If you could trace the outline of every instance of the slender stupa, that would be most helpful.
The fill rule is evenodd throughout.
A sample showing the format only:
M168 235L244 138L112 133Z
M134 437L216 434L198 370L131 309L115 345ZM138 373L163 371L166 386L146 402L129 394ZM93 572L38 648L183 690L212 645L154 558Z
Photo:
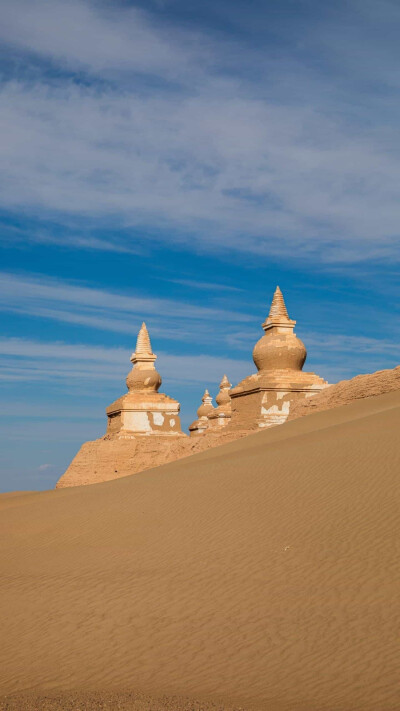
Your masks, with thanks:
M190 437L199 436L205 433L209 428L210 424L209 417L214 410L212 403L212 398L210 395L208 390L206 389L202 398L202 403L197 411L198 418L189 426Z
M259 372L246 378L231 390L232 406L232 426L252 425L258 427L267 427L282 423L287 419L292 401L311 396L326 387L328 383L314 373L302 371L307 354L304 344L294 333L296 322L289 317L281 290L278 285L275 291L268 317L262 325L265 333L256 344L253 351L253 360Z
M139 435L149 435L154 434L171 436L181 434L181 428L179 414L180 406L177 401L163 394L158 393L162 380L154 364L157 357L153 352L148 331L144 321L137 337L136 349L130 358L133 366L126 379L128 392L109 406L106 410L108 421L107 434L123 438L135 437Z
M174 448L188 437L182 432L179 415L180 403L164 394L158 392L162 382L161 377L155 367L156 356L153 352L148 331L144 322L137 337L136 349L131 358L133 366L126 379L128 392L106 408L107 420L107 432L102 438L84 443L64 474L57 483L57 488L96 483L125 476L162 464L175 458Z
M225 374L221 380L219 392L216 398L217 407L208 415L209 423L211 428L219 429L226 426L229 422L231 418L231 401L230 392L231 384Z

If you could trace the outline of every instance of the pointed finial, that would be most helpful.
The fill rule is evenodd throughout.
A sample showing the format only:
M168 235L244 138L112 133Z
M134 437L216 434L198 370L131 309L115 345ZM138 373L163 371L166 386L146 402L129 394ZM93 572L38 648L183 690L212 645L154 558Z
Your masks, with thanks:
M207 405L212 403L212 397L209 392L208 389L205 389L204 396L203 394L202 401L203 403L207 404Z
M136 349L131 358L131 362L135 364L142 362L154 362L157 356L153 353L150 338L145 322L143 322L138 334L136 345Z
M225 374L222 379L220 384L220 388L224 388L223 389L232 387L231 386L231 383L230 383L228 378L226 374Z
M274 294L269 314L269 318L275 318L280 317L289 318L284 299L283 295L279 286L277 286Z
M279 286L277 286L275 291L273 297L268 317L262 326L265 331L274 326L281 326L293 328L295 326L296 322L290 319L288 314L283 295Z
M138 334L135 353L136 355L143 354L152 354L152 350L151 343L148 331L145 322L143 322Z

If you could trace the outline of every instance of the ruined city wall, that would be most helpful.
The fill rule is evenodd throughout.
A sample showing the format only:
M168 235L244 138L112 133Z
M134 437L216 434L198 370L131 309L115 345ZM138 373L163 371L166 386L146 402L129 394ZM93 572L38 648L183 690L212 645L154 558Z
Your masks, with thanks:
M294 403L290 411L288 419L292 420L312 413L321 411L347 404L357 399L373 396L400 389L400 365L393 369L383 370L370 374L365 374L359 375L349 380L344 380L328 387L320 392L305 400Z

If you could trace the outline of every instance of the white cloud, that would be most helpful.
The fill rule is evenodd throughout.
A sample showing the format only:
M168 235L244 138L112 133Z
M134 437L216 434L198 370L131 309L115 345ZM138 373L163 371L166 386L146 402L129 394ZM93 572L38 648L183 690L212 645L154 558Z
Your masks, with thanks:
M103 385L112 382L123 388L124 379L131 367L129 360L130 352L123 349L110 349L82 344L73 345L64 343L43 342L12 338L0 340L0 379L7 381L58 381L64 388L79 387L94 380ZM162 376L170 382L207 383L217 383L225 371L229 372L231 378L237 381L248 374L250 363L244 360L204 355L193 356L159 352L157 366Z
M96 72L115 70L132 70L158 74L188 72L188 50L180 47L185 41L185 35L169 32L150 23L144 13L136 7L125 7L116 3L109 5L72 0L66 3L61 0L2 0L2 22L0 28L0 38L8 45L33 52L75 69L84 67ZM194 52L192 48L190 54L194 59ZM191 43L196 39L192 33ZM187 45L190 39L186 37ZM195 63L190 69L195 69Z
M223 284L219 283L214 283L204 282L187 279L168 279L169 282L196 289L208 291L218 291L239 292L243 291L243 289L236 287Z
M400 360L400 343L394 339L394 341L387 339L362 336L354 336L343 334L337 334L327 335L316 332L312 333L308 332L305 337L306 337L308 347L321 349L321 345L327 352L332 351L336 354L339 352L344 353L379 354L390 356L397 356Z
M123 389L124 379L131 366L129 360L131 352L123 348L109 348L84 344L71 344L56 342L45 342L20 338L2 338L0 342L0 380L8 382L38 382L56 383L65 390L88 388L92 390L92 382L96 381L104 389L111 385ZM394 367L400 361L400 350L398 344L390 341L358 336L309 334L304 338L312 358L312 369L332 381L355 376L354 367L357 362L357 372L371 372L379 368ZM168 383L178 385L199 383L203 387L218 383L225 371L234 384L256 370L251 359L251 347L247 359L241 359L203 354L191 355L162 351L158 352L157 368ZM44 412L39 403L39 410L44 417ZM349 359L349 353L358 354ZM71 415L67 408L65 416ZM86 409L86 418L90 412Z
M233 323L248 322L251 316L240 312L234 313L225 309L208 307L177 300L126 295L42 276L25 276L2 272L0 276L0 310L46 318L89 326L99 329L135 334L144 319L149 317L155 324L153 332L171 338L182 337L184 340L188 330L187 324L180 324L180 320L201 321L205 328L211 322L224 322ZM190 339L194 338L196 334L190 333ZM162 324L168 324L163 329Z
M242 69L240 47L166 26L161 28L152 17L137 9L75 1L71 3L49 0L4 0L3 39L14 49L32 51L62 67L84 67L106 81L91 83L40 74L4 84L0 94L0 133L8 139L1 144L0 201L3 209L26 210L43 216L43 210L61 220L73 217L89 218L126 230L112 248L133 249L139 237L130 238L127 227L144 228L147 235L161 229L161 238L189 244L194 249L233 249L278 255L296 247L296 257L345 260L397 256L400 223L399 146L397 122L370 112L368 122L352 91L339 85L346 68L341 65L339 76L322 77L298 63L274 63L266 50L246 51ZM306 41L319 45L337 62L337 49L328 28L317 26L315 38L307 34ZM155 83L138 78L137 73L156 75ZM370 54L379 53L379 47L369 46ZM91 247L102 248L96 239Z

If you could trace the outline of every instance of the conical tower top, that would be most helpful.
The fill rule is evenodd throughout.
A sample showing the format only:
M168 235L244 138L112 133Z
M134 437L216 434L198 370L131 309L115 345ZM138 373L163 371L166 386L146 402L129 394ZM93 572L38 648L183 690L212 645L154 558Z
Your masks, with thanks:
M269 314L269 318L284 317L289 318L283 295L279 286L277 286L275 291L271 305Z
M136 351L135 349L136 354L152 353L152 350L150 338L145 322L143 322L138 334L136 346Z
M132 355L131 359L132 363L145 362L154 362L157 356L153 353L150 338L145 322L143 322L138 334L135 351Z
M207 405L211 405L212 403L212 396L210 396L208 389L206 389L202 398L202 402Z
M220 389L218 394L216 398L216 401L219 407L224 406L230 403L230 392L231 384L229 380L225 374L221 381L220 385Z
M265 331L275 326L279 326L293 328L297 322L290 319L287 310L282 292L279 286L277 286L275 291L273 297L268 317L262 326Z

